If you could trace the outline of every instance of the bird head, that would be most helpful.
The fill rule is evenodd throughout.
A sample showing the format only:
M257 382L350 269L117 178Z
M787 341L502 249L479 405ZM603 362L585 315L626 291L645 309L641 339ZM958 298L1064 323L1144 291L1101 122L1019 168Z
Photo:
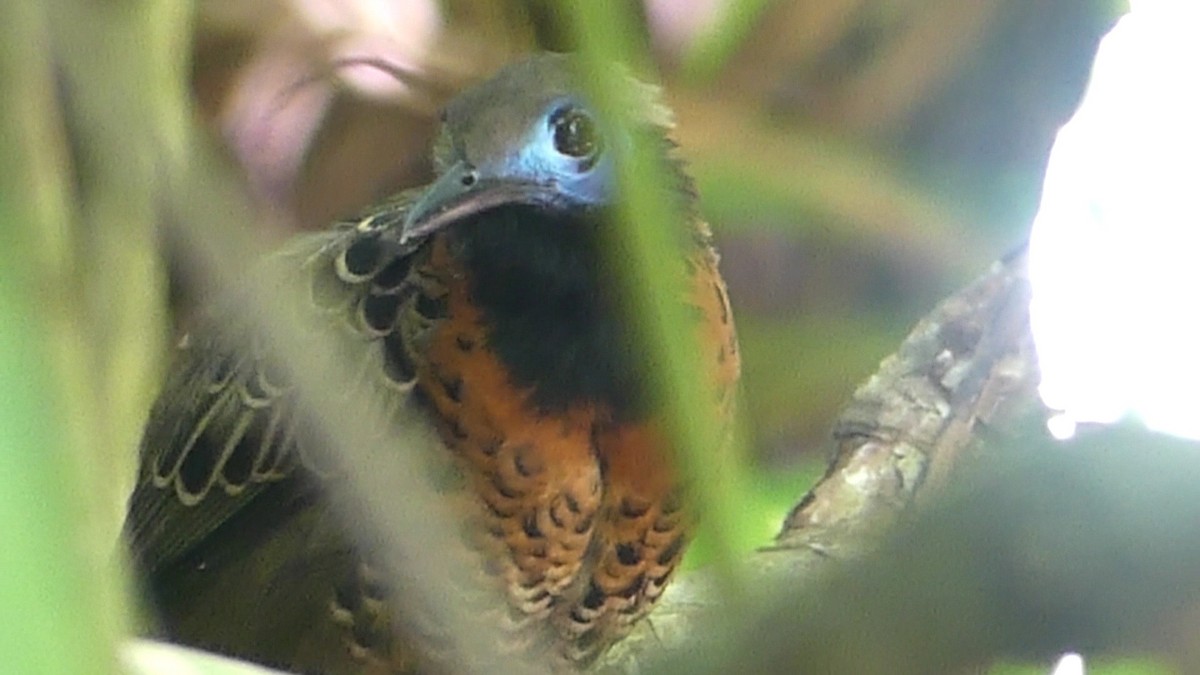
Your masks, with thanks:
M611 204L615 198L614 150L631 143L633 130L613 130L600 123L579 87L574 58L561 54L539 54L504 68L492 78L456 96L442 112L442 126L434 148L435 179L408 210L401 233L401 241L419 239L463 218L505 205L522 205L551 210L599 209ZM672 121L669 110L659 102L659 89L628 76L629 86L625 92L640 124L663 138Z

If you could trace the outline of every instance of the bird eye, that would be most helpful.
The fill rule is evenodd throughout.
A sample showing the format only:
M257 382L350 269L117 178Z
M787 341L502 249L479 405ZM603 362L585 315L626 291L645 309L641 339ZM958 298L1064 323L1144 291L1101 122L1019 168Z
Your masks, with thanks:
M589 160L593 161L602 149L601 140L592 117L582 109L574 106L565 106L553 111L548 122L552 130L554 146L559 153L573 158Z

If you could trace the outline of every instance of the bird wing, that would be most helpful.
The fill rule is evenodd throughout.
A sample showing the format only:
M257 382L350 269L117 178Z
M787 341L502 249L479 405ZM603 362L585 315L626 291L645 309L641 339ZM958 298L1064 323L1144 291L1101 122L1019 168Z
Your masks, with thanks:
M141 443L137 484L128 504L125 535L143 572L151 575L188 555L217 530L253 503L270 501L281 519L313 498L313 486L335 469L314 442L311 416L302 413L287 365L275 357L263 329L237 317L247 312L215 312L199 329L182 341L172 368L150 416ZM302 287L306 318L339 326L357 377L353 386L379 386L401 399L411 390L419 344L430 323L417 312L415 298L425 292L413 263L421 254L400 245L395 234L416 192L400 193L360 220L340 224L328 231L299 237L263 265L286 273L262 277L270 283L285 285L278 297L293 296Z

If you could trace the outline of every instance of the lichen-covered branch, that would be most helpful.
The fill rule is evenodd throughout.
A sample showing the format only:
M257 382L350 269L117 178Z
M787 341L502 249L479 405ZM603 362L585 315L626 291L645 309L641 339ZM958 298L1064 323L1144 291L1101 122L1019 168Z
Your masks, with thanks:
M777 540L780 547L816 546L826 550L852 544L864 531L891 523L903 508L944 484L961 457L984 430L1005 431L1004 425L1034 403L1038 377L1028 318L1029 288L1026 259L1024 252L997 264L986 275L945 301L918 323L906 340L857 391L834 425L835 455L824 477L790 513Z

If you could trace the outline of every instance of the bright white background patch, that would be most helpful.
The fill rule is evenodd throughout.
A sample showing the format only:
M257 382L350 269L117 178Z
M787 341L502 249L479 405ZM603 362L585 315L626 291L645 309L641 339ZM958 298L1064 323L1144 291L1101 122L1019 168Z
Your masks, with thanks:
M1069 435L1077 421L1110 422L1131 411L1160 431L1200 438L1200 97L1200 43L1195 34L1200 22L1200 4L1189 0L1140 0L1102 42L1083 104L1073 119L1060 131L1050 157L1042 200L1030 240L1030 261L1033 286L1032 321L1043 377L1041 394L1048 407L1065 412L1051 427L1056 435Z
M1083 658L1078 654L1070 653L1061 657L1052 672L1052 675L1084 675L1086 671Z

